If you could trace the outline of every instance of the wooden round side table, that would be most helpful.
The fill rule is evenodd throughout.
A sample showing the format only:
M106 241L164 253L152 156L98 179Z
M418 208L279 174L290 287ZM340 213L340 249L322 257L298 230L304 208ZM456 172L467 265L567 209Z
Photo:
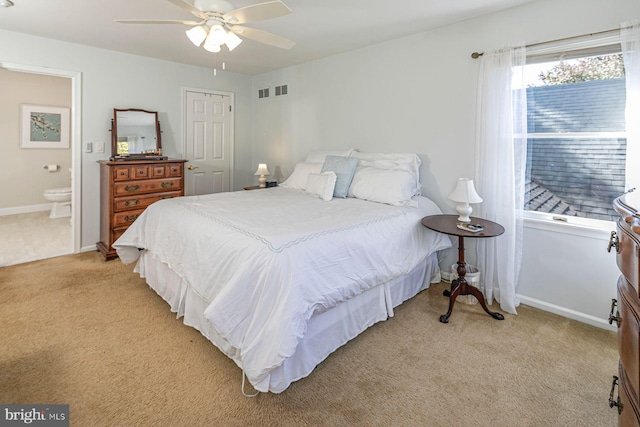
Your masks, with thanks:
M476 232L468 231L458 228L458 215L434 215L422 219L422 225L432 230L449 235L458 236L458 255L457 268L458 278L451 281L451 287L450 291L445 291L445 296L449 296L449 307L448 312L440 317L440 322L447 323L451 315L456 298L460 295L472 295L478 300L485 312L498 320L504 320L504 316L500 313L489 311L486 304L484 297L478 288L468 284L465 278L466 272L466 265L464 257L464 238L486 238L495 237L503 234L505 230L503 226L491 221L475 217L471 217L471 224L477 224L483 226L483 230Z

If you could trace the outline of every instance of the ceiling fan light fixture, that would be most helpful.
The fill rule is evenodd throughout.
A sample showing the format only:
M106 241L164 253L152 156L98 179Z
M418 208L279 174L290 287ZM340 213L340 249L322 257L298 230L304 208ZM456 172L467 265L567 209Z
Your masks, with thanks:
M213 43L218 45L222 45L226 43L227 39L227 33L221 25L217 24L211 27L209 34L207 38L207 42Z
M233 51L242 41L243 40L236 35L236 34L231 31L227 32L227 37L226 44L229 50L229 51Z
M186 31L186 34L190 40L194 45L199 47L202 43L207 37L208 33L206 27L202 26L196 26Z
M203 46L205 50L206 50L213 53L217 53L221 51L221 48L219 44L214 43L211 41L211 37L208 37L205 42Z
M11 0L0 0L0 7L5 7L7 8L15 5L14 4Z

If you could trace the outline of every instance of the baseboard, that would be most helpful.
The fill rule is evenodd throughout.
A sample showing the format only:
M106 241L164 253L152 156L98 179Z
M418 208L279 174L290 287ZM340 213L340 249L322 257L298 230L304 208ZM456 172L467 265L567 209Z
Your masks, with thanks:
M618 327L609 324L606 320L587 314L556 305L543 301L517 294L517 296L522 304L561 316L597 327L616 332Z
M47 211L51 211L52 203L43 204L24 206L5 208L0 208L0 216L20 214Z
M94 243L94 245L84 246L80 249L80 252L83 253L88 252L97 251L97 247Z

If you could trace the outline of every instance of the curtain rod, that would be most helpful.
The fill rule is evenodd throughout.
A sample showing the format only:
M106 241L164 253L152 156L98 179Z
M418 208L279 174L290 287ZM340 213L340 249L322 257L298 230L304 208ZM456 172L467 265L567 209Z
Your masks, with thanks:
M527 48L546 44L576 39L584 37L588 37L596 35L600 35L604 34L617 32L621 30L618 29L607 30L603 31L586 34L581 35L562 38L549 41L541 42L530 44L525 46ZM478 58L484 54L484 52L473 52L470 56L474 59Z

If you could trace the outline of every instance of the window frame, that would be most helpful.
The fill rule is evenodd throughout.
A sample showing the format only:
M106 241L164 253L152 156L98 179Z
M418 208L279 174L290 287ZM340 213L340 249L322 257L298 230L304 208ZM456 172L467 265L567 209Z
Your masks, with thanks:
M579 58L583 57L622 53L619 30L611 33L596 35L589 35L568 40L537 44L527 49L527 57L525 66L533 64ZM524 227L586 237L608 239L611 231L616 225L615 221L587 218L527 210L522 207ZM589 138L595 136L613 138L626 138L627 133L626 132L596 132L536 133L526 134L527 140L538 138Z

